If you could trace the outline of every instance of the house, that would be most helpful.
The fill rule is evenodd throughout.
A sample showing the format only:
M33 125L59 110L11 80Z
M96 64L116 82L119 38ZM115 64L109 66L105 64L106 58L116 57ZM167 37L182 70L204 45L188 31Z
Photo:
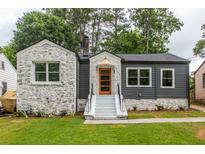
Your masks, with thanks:
M194 74L195 80L195 99L198 100L205 100L205 60L195 72Z
M18 87L17 94L18 98L17 103L17 110L24 111L42 112L48 114L54 114L58 115L65 114L73 114L79 111L84 111L85 119L125 119L127 116L127 110L156 110L160 108L174 110L183 108L187 109L189 106L189 61L171 54L115 54L105 51L94 54L90 54L88 50L88 44L84 43L81 53L75 53L47 40L43 40L17 53L17 69Z
M5 55L1 52L0 53L0 96L4 94L7 91L16 91L17 85L17 73L15 68L10 62Z

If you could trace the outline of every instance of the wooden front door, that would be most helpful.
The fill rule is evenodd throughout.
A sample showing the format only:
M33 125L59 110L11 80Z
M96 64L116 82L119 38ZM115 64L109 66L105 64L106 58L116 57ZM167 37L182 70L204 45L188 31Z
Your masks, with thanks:
M99 68L99 76L100 82L99 80L100 85L99 90L100 95L110 95L111 93L111 68Z

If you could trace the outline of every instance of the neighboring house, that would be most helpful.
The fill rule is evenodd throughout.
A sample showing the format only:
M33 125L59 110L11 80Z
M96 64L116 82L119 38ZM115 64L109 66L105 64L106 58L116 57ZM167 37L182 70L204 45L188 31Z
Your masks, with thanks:
M48 114L72 114L79 111L84 111L84 114L87 119L115 119L127 117L127 110L156 110L160 108L175 110L189 107L189 61L171 54L114 54L105 51L93 55L88 52L88 44L84 43L83 52L77 54L47 40L43 40L17 53L17 64L18 84L17 97L18 95L17 109L26 111L30 110L36 112L42 112Z
M205 60L195 72L194 74L195 78L195 99L198 100L205 100Z
M17 73L15 68L14 67L3 53L0 52L0 96L4 94L7 90L14 91L16 91L17 85Z

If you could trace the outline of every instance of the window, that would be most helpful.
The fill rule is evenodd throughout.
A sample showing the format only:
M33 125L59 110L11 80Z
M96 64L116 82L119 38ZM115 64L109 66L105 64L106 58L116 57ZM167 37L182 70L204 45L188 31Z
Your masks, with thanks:
M205 72L203 75L203 88L205 88Z
M151 68L145 68L141 67L143 68L127 68L127 87L151 87Z
M2 82L3 87L2 88L2 95L4 95L7 91L7 82Z
M46 76L46 63L36 63L35 66L35 78L36 80L34 81L47 81Z
M51 63L35 63L35 81L38 82L58 82L59 80L59 63L53 62L49 62Z
M164 68L162 69L161 70L161 88L174 88L175 86L175 70L171 68Z
M1 70L5 70L5 65L4 61L1 61L0 64L1 64L0 68Z

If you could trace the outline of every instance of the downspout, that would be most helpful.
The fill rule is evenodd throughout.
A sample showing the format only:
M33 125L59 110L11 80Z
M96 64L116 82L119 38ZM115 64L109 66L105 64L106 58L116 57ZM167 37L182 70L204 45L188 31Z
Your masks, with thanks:
M157 73L156 64L154 65L155 79L155 101L157 98Z
M76 114L78 111L78 98L77 97L79 97L79 59L76 55L76 112L75 110Z
M188 104L188 108L190 108L190 91L189 78L189 62L187 65L187 72L188 76L187 81L187 87L188 85L187 90Z

